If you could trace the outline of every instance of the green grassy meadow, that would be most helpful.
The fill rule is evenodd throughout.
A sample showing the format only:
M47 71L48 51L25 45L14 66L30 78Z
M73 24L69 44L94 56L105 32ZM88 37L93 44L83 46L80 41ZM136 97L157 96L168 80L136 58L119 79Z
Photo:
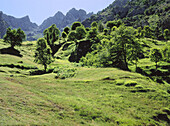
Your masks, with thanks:
M81 65L75 63L71 63L66 60L57 59L48 67L49 69L54 68L56 72L40 75L30 75L30 72L36 70L33 68L43 69L43 66L33 62L34 58L35 42L23 42L23 46L14 48L20 51L23 57L19 57L7 54L0 54L0 78L0 125L4 126L7 125L38 125L75 126L154 126L166 126L170 125L170 95L168 92L170 89L169 83L165 82L161 84L154 81L148 77L134 72L135 65L130 66L131 72L121 70L117 68L95 68L81 67ZM153 68L155 64L146 58L139 61L139 66L142 67L148 66ZM0 49L10 47L1 40L0 40ZM70 69L74 69L74 76L70 77ZM164 46L164 43L158 42L157 44L160 48ZM147 41L149 46L157 46L149 41ZM169 66L170 64L162 62L159 64ZM68 78L61 78L63 74L68 75ZM16 66L23 66L28 69L17 68ZM2 65L9 65L13 64L13 68ZM56 78L58 70L60 70L60 74Z

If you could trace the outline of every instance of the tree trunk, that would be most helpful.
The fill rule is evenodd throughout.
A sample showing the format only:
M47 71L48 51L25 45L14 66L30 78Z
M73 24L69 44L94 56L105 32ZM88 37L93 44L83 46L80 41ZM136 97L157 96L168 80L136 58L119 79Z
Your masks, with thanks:
M158 67L157 62L156 61L156 71Z
M13 42L11 44L11 48L14 49L14 45L15 46Z
M44 64L44 69L46 73L47 67L47 66L48 65Z

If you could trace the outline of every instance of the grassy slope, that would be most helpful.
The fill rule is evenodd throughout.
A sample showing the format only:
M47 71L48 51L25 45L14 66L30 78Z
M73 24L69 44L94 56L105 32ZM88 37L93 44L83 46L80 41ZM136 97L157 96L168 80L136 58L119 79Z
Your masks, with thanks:
M55 79L56 74L54 73L36 76L28 76L29 70L23 70L15 68L0 67L0 125L58 125L62 126L69 125L94 125L98 126L119 125L151 125L151 124L164 126L168 125L167 120L170 116L168 114L170 106L170 96L166 91L170 87L167 83L163 85L154 82L146 77L136 73L124 71L114 68L88 68L76 67L75 65L63 60L57 60L49 67L54 67L59 65L64 67L69 66L77 69L76 74L73 78L69 78L64 80L59 79ZM36 66L41 69L42 65L38 65L33 62L33 54L34 46L28 46L31 42L25 42L23 47L16 48L24 55L22 58L9 55L0 54L0 64L21 64L17 61L23 61L22 65L27 66L27 65ZM134 80L138 85L127 87L125 84ZM8 45L4 45L0 39L0 48L8 47ZM122 83L122 85L117 85L118 81Z

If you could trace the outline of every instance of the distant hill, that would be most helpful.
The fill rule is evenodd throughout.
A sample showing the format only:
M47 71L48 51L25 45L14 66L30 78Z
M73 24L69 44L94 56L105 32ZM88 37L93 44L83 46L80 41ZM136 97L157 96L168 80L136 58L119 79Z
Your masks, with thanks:
M2 15L3 14L0 10L0 38L2 38L6 31L6 28L10 25L6 24L8 23L3 20Z
M35 23L32 23L30 20L29 16L27 16L20 18L16 18L12 16L7 15L2 13L2 17L4 21L5 20L8 24L10 27L15 28L19 28L19 26L22 30L26 31L30 31L37 28L39 26Z
M156 24L157 24L157 27L164 29L170 29L170 1L168 0L116 0L106 8L98 13L98 14L93 15L89 18L82 22L87 27L89 27L92 22L95 21L100 21L100 20L105 23L111 20L122 19L124 23L130 26L138 27L140 26L142 27L146 25L150 25L151 27Z
M66 15L65 15L61 12L60 11L56 13L53 17L49 17L48 19L44 20L44 21L39 27L41 31L41 32L45 30L47 28L53 24L57 24L55 25L61 30L65 27L71 25L73 22L78 21L82 22L84 20L88 18L92 15L93 15L93 13L89 13L87 14L85 10L79 9L81 10L75 10L77 9L73 8L72 9L68 11Z

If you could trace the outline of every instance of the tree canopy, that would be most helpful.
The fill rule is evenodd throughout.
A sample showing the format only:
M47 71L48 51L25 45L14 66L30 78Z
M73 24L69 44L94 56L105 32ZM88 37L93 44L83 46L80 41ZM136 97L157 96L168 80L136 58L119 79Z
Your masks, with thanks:
M7 28L6 34L4 36L4 42L9 43L11 46L11 48L14 48L14 46L21 46L21 43L25 40L26 36L24 32L24 31L21 30L21 28L16 29L18 30L13 29L13 31L11 28Z
M41 39L38 39L36 46L35 57L34 55L35 59L34 62L39 63L37 64L42 64L44 67L45 72L46 72L47 66L48 65L54 61L52 57L52 52L48 44L47 45L47 41L43 38L39 38Z

